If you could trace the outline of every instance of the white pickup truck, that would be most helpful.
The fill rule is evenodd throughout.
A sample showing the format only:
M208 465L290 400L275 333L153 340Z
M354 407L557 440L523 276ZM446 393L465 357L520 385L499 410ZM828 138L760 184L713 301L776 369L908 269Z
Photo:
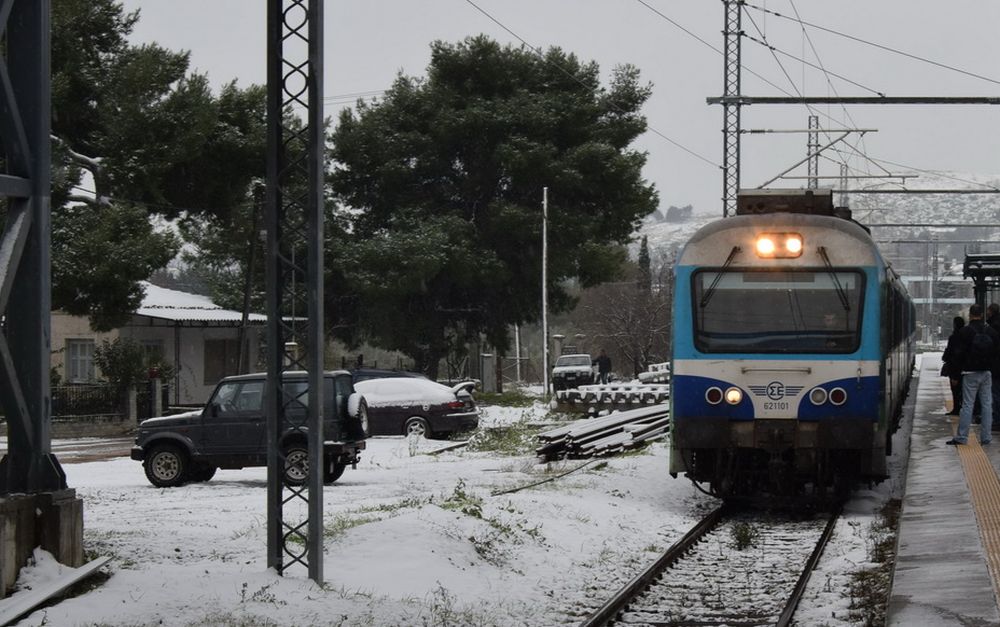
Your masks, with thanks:
M578 387L582 385L589 385L595 383L595 374L592 357L588 354L566 354L558 358L552 371L552 380L553 390L556 391Z

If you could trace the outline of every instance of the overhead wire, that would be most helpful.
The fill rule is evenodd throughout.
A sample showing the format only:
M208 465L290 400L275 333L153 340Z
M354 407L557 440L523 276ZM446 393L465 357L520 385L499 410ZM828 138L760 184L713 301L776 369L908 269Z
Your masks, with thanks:
M784 19L798 22L805 26L819 30L892 53L896 54L968 76L995 84L1000 85L1000 79L996 79L942 63L911 53L873 42L829 28L788 16L760 6L745 2L743 6Z
M582 85L587 86L579 78L565 69L545 58L544 53L541 49L531 44L495 17L471 0L463 0L466 2L524 45L538 56L546 63L551 65L573 80ZM647 129L655 135L687 153L716 168L721 170L721 165L704 156L675 140L653 127L647 124ZM609 101L611 105L621 113L628 113L613 102Z
M1000 85L999 81L950 66L874 43L808 22L802 19L793 0L788 0L795 14L794 18L763 7L745 3L744 6L790 21L798 23L805 33L806 26L837 35L884 50L929 63L933 65L954 71ZM867 153L867 149L860 149L855 145L845 142L859 157L881 169L884 173L889 174L888 170L883 164L888 164L914 171L929 174L963 183L982 186L996 190L994 186L956 177L945 175L939 171L928 170L871 157ZM905 184L890 182L899 185L905 188ZM843 153L837 148L838 155ZM814 54L820 59L814 48ZM847 109L843 107L846 114Z
M808 31L802 23L801 17L795 2L795 0L789 0L789 3L799 22L799 28L824 74L827 85L832 91L836 97L840 97L839 91L827 72L814 42ZM847 121L855 128L859 127L847 107L842 102L840 106ZM854 146L857 151L857 145L864 145L865 133L859 133ZM835 153L843 157L843 153L838 146L833 146L832 149ZM848 167L847 159L845 157L843 166ZM826 132L826 137L830 137L829 132ZM861 150L862 153L866 151L866 148Z
M704 45L719 55L724 57L724 52L718 48L697 35L643 0L636 0L636 1L661 18L673 25L680 30ZM792 94L769 79L753 70L744 66L745 71L759 79L766 84L788 96L792 96Z
M776 52L777 48L767 43L763 28L758 24L752 15L746 15L758 34L765 38L764 44L772 54L775 61L794 90L797 96L802 97L802 94L782 62L777 56ZM811 105L805 104L806 109L813 115L819 115L822 114ZM846 125L832 116L828 113L821 113L827 118L836 122ZM826 76L829 84L829 79L830 73L821 66L820 67ZM840 150L835 145L831 148L839 154ZM744 33L744 36L754 40L753 37ZM814 53L819 61L819 57L814 48ZM828 139L832 139L828 133L825 133Z
M669 23L682 32L711 50L720 56L724 56L724 52L681 24L650 4L645 0L635 0L640 4L665 21ZM744 65L742 69L771 87L788 96L796 95L800 97L803 95L797 89L795 94L782 87L761 74ZM832 116L828 113L818 112L818 114L831 121L842 124L843 122ZM790 83L794 87L794 81L784 72ZM839 148L832 148L839 153ZM811 105L805 105L811 110ZM778 64L781 65L779 60Z
M837 78L881 97L885 97L886 94L837 73L822 68L800 57L794 55L778 48L766 42L744 33L744 37L752 41L769 49L774 53L781 54L815 69L823 71L829 75Z

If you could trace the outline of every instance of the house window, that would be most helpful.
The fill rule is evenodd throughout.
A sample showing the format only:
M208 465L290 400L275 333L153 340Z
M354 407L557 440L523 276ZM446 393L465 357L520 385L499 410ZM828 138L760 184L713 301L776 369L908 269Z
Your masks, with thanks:
M74 383L94 381L95 377L93 356L95 343L92 339L72 340L67 340L66 354L67 356L65 368L68 381Z
M142 340L140 343L143 351L144 357L146 363L154 363L162 361L164 353L164 345L163 340Z
M238 341L234 339L217 339L213 340L205 340L204 349L204 385L214 385L224 377L238 373Z

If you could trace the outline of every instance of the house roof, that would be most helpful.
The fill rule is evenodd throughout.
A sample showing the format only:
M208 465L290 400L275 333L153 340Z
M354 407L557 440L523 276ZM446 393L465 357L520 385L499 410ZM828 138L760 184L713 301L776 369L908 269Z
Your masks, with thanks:
M209 297L160 287L147 282L141 282L146 292L141 305L135 313L142 316L172 321L211 322L226 322L239 323L242 319L242 312L223 308L215 304ZM268 320L264 314L249 313L248 322L252 324L264 324Z

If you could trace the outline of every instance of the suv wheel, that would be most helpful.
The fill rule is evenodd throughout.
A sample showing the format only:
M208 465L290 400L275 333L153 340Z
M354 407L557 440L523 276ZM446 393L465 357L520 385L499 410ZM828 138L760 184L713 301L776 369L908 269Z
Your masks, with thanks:
M190 474L191 481L202 482L209 481L215 474L217 470L217 467L210 464L199 464L191 469Z
M145 473L150 483L157 487L176 487L183 484L189 463L187 456L181 449L174 445L162 444L154 447L144 462Z
M347 463L334 462L331 469L327 468L324 473L324 483L329 484L333 483L339 479L343 474L347 466Z
M287 485L295 486L299 486L303 485L307 482L309 474L309 461L308 450L304 445L294 444L285 449L284 453L285 459L285 463L284 480Z
M408 436L413 435L429 438L431 433L428 423L424 418L417 416L407 419L404 425L404 434Z

